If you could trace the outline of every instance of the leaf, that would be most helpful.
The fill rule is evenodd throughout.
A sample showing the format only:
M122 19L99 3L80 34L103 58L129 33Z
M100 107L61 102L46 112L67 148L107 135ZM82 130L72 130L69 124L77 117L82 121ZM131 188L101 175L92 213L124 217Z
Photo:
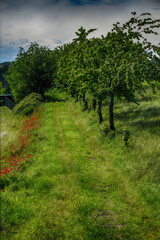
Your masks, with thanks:
M136 14L136 12L131 12L131 14L135 16Z

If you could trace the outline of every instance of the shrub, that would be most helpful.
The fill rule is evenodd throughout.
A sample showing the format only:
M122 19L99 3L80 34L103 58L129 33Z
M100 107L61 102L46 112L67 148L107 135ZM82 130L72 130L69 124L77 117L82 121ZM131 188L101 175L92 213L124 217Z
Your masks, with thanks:
M111 139L115 137L115 131L111 130L108 125L104 124L101 124L101 126L99 126L99 130L101 134L103 137L107 137L107 138Z
M56 101L60 102L58 101L63 101L62 96L61 98L60 93L58 89L54 88L55 89L50 89L44 93L44 97L47 101L51 102L50 101L56 102Z
M123 139L125 143L125 146L128 146L129 145L129 141L130 133L128 129L126 128L124 128L123 133Z
M22 111L22 115L24 116L27 115L25 116L30 116L33 112L35 108L35 107L36 106L32 105L27 107Z
M13 112L16 114L22 113L24 115L28 115L32 113L35 107L39 106L41 104L42 100L42 96L40 94L32 92L31 94L27 96L14 107Z

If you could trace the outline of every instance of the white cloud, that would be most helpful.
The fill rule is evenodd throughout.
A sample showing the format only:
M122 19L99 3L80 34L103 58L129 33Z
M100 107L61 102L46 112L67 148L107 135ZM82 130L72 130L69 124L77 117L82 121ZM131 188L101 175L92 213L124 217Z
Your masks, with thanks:
M153 18L159 18L160 14L160 11L154 9L160 7L157 0L130 0L122 1L122 4L109 5L105 3L115 3L119 1L105 0L100 0L101 4L91 4L78 6L74 5L71 5L69 0L58 1L59 3L49 5L50 1L49 0L33 1L27 4L29 1L24 1L24 6L20 0L19 3L20 8L14 7L12 8L4 2L3 6L4 10L0 15L1 29L1 40L4 45L13 46L11 47L22 45L20 46L26 47L32 41L37 41L41 45L45 45L52 49L58 45L60 40L62 43L69 42L75 37L75 31L82 26L87 29L92 28L97 28L97 30L89 36L101 37L101 35L106 35L108 31L110 31L114 23L118 21L123 23L130 18L130 11L137 11L137 13L148 12L152 13ZM154 36L149 39L155 44L159 42L159 36ZM15 0L15 6L17 6L17 0ZM7 34L11 34L12 36L7 36ZM12 2L12 6L14 6L13 1ZM6 0L7 3L10 0Z
M11 40L11 39L6 41L5 45L8 46L17 47L21 46L24 47L28 47L30 43L28 39L26 38L20 38L22 39L15 40Z

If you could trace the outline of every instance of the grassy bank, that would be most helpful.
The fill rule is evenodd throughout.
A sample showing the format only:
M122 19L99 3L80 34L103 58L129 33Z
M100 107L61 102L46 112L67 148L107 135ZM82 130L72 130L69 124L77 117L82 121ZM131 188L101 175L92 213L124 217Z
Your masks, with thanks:
M154 98L151 93L151 98L141 99L141 105L137 106L127 103L121 104L117 102L115 106L116 134L115 139L108 135L105 130L108 123L107 114L107 107L103 106L103 113L105 120L102 126L97 125L97 115L92 111L88 113L80 111L80 105L72 100L64 102L52 102L45 104L39 127L34 131L34 143L31 147L31 157L25 169L18 179L5 188L5 192L1 192L1 211L2 215L1 228L1 239L91 239L133 239L146 240L159 239L160 233L160 213L158 207L160 203L160 197L159 193L160 181L158 173L160 169L160 147L159 145L160 131L159 125L160 121L160 114L157 112L160 107L160 94L158 93ZM123 130L126 125L130 132L129 146L125 147L123 139Z
M20 116L13 114L13 113L9 108L2 106L4 107L0 107L0 131L1 137L0 139L1 143L1 147L4 148L8 146L9 144L10 143L14 141L14 140L18 134L19 129L23 118Z

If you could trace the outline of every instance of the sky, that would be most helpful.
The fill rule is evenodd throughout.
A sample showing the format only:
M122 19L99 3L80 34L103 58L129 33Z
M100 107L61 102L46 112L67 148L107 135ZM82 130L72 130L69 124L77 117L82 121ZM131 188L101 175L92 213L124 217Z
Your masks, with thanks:
M75 32L82 26L87 30L91 28L96 28L97 30L90 34L90 37L99 37L102 35L106 35L112 28L114 23L118 21L122 24L131 18L131 12L135 11L139 14L146 12L151 13L154 20L160 18L160 0L0 0L0 62L14 61L19 50L19 46L27 50L31 42L36 42L40 45L46 46L52 49L65 43L71 42L73 38L75 38ZM150 37L151 42L156 45L160 42L160 28L158 31L159 35Z

